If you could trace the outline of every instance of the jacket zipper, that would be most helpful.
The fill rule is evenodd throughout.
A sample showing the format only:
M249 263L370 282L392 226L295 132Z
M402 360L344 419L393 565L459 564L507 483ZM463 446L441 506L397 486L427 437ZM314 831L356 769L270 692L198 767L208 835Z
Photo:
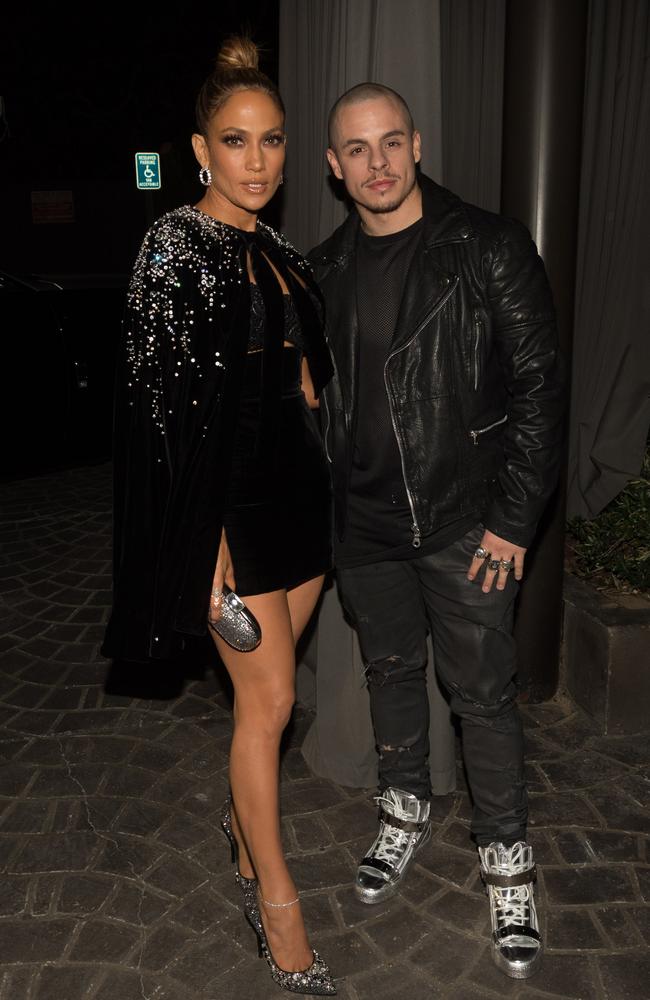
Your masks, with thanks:
M332 460L329 449L328 442L328 438L331 424L331 420L329 406L327 402L326 393L325 389L322 390L322 401L323 401L326 413L326 422L324 436L324 446L326 456L330 464L332 464ZM326 339L326 343L332 364L335 376L338 382L338 373L333 352L328 341Z
M470 430L469 433L475 446L478 445L478 440L481 435L497 426L506 422L508 418L507 414L485 427L475 430Z
M324 391L323 390L322 399L326 414L326 422L324 436L324 445L325 453L329 463L332 464L332 460L330 454L328 444L328 438L330 427L330 415L329 408Z
M473 360L474 375L473 384L474 391L478 391L479 373L479 355L480 339L482 331L482 325L481 320L477 317L475 321Z
M412 544L414 548L419 548L421 544L421 533L416 515L413 497L407 481L404 451L394 415L392 400L387 377L387 371L388 363L396 356L412 344L421 331L444 305L457 286L459 279L457 275L442 298L435 307L421 322L410 339L396 351L387 357L384 367L384 380L391 417L392 424L400 455L403 479L413 521L411 528L413 535Z

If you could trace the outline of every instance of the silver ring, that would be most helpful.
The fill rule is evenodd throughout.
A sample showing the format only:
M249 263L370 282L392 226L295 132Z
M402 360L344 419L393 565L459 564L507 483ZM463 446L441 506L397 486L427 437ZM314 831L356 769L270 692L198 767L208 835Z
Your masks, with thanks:
M490 559L488 562L488 569L494 571L498 570L500 567L501 561L497 559Z
M479 545L475 552L475 557L481 559L485 559L489 557L490 553L486 549Z
M507 572L511 570L513 566L513 560L507 560L501 559L499 564L501 569Z

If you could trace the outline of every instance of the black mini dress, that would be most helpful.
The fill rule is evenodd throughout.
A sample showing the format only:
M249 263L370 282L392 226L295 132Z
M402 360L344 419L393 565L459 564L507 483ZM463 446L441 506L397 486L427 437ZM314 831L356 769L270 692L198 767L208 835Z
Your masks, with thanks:
M270 433L261 419L265 328L264 301L256 285L251 283L251 325L231 471L223 518L223 523L232 560L237 592L242 597L292 588L327 571L332 565L331 536L331 491L329 470L316 418L309 407L301 387L302 339L300 324L290 296L284 295L284 328L276 334L291 345L283 348L279 416Z

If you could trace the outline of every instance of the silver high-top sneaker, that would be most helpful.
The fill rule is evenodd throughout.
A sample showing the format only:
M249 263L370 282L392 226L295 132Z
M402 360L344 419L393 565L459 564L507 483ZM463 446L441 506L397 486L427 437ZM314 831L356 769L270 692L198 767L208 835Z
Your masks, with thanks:
M543 950L534 898L533 884L536 878L536 868L533 861L532 848L523 841L518 841L508 849L501 843L493 843L486 847L478 849L481 863L481 874L489 896L492 929L492 952L495 963L508 977L515 979L527 979L540 968Z
M399 885L416 853L430 839L431 831L429 818L430 802L417 799L414 795L390 786L375 799L380 807L379 817L380 825L378 834L366 857L360 862L355 883L355 891L358 898L365 903L374 904L389 898L397 892Z

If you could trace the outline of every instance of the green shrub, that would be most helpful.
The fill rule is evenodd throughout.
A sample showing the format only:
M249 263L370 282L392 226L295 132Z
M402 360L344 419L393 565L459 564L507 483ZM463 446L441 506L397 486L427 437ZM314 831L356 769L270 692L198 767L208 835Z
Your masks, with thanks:
M596 585L630 591L640 591L650 595L650 450L648 448L640 476L629 482L622 492L599 514L591 521L575 517L568 522L568 540L571 569L580 576L590 578Z

